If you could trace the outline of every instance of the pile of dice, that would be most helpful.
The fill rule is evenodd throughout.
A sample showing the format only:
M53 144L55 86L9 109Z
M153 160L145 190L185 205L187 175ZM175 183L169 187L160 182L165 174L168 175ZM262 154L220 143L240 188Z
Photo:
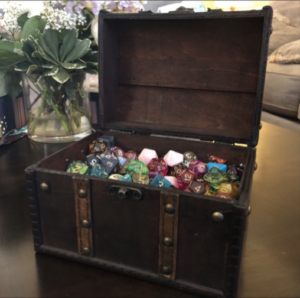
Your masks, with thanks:
M114 138L110 136L102 136L89 145L89 154L84 161L75 161L70 164L67 169L67 173L74 173L122 181L131 182L142 184L149 184L153 186L167 188L171 187L185 191L228 199L235 199L237 195L243 170L243 165L234 165L226 166L226 160L208 154L208 163L200 161L193 152L186 152L182 154L171 150L162 158L159 158L155 150L147 149L143 149L140 154L133 150L126 152L119 147L114 146Z

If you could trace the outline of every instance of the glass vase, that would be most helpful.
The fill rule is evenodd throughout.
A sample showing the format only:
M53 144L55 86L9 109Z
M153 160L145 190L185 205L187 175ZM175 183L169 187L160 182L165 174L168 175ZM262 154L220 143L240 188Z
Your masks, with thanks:
M88 75L79 71L70 75L69 80L60 85L52 76L24 75L22 77L24 101L25 101L28 135L30 139L37 142L50 143L59 143L76 141L90 134L91 132L91 115L89 97L89 82Z

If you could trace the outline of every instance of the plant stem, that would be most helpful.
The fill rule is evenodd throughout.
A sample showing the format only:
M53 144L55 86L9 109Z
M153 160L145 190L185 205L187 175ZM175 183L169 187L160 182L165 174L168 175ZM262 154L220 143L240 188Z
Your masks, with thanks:
M32 133L33 135L36 128L38 119L40 118L44 105L45 101L45 96L47 91L46 88L45 88L43 93L41 105L38 107L38 111L37 115L34 119L32 131Z
M52 107L56 113L60 118L63 126L68 135L70 134L67 122L64 118L64 117L58 109L53 101L51 103Z

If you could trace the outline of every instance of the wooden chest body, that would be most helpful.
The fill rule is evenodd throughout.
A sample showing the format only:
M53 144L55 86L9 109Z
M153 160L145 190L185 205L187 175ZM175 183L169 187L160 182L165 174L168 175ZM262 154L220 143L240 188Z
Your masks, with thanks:
M101 130L26 169L35 247L37 251L100 267L209 297L232 297L236 295L243 242L249 203L249 195L255 163L255 158L258 135L268 42L272 12L267 6L260 12L181 14L159 15L148 14L122 15L100 13L100 100ZM84 160L88 152L88 144L102 134L115 136L115 144L126 151L132 149L139 152L144 148L155 149L160 157L170 150L181 152L192 151L197 155L199 160L207 160L207 153L226 158L229 164L244 163L245 167L237 200L228 200L170 189L65 173L68 162L75 160ZM120 199L112 189L123 188L130 188L141 193L141 198ZM212 216L216 211L224 215L221 222L213 221ZM242 30L236 26L239 22L246 33L236 40ZM234 29L232 38L227 34L228 43L222 36ZM213 56L218 54L216 47L222 52L220 61ZM248 147L234 146L236 142L247 143ZM169 247L164 240L167 236L173 243ZM236 59L230 60L229 45ZM167 208L167 204L174 206L174 213ZM249 51L243 43L253 47ZM48 189L43 189L43 183L48 184ZM177 136L171 139L163 135ZM193 141L182 137L194 137ZM211 61L206 57L210 51ZM251 44L260 40L260 45ZM216 36L208 38L214 31ZM90 225L83 225L84 219ZM161 136L152 136L153 132ZM124 132L109 131L113 129ZM223 143L209 142L215 140ZM217 37L216 45L212 44ZM221 27L221 33L216 32Z

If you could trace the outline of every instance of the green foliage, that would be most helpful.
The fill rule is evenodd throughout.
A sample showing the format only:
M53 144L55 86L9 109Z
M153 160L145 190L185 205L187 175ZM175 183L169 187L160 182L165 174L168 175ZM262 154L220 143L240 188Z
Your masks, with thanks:
M16 53L12 52L8 50L1 50L0 48L0 69L9 67L14 65L22 61L26 60L26 56L23 56Z
M22 30L25 24L29 18L27 17L28 13L27 11L26 13L25 13L18 17L17 22L18 24L21 28Z
M0 70L0 97L8 95L13 99L14 99L21 93L22 89L20 85L19 85L21 78L20 74L9 71L4 70Z
M98 74L98 52L92 52L90 48L91 42L89 39L81 40L77 38L75 29L66 31L62 40L58 31L52 30L45 30L45 34L37 31L38 35L36 37L29 35L27 39L22 40L22 45L21 49L25 55L27 61L21 61L15 65L15 70L18 71L26 72L26 74L37 74L41 76L52 77L52 79L61 84L67 82L72 74L81 71L94 74Z
M38 34L38 31L43 32L45 28L46 24L46 21L44 20L39 16L35 16L33 17L32 17L26 21L22 30L21 37L21 39L26 39L30 36L37 38Z
M86 39L82 40L77 40L76 46L75 47L67 57L64 62L67 62L74 61L80 58L86 54L89 48L90 48L91 42L89 39Z
M71 52L74 48L76 44L77 40L76 35L76 31L74 28L73 30L69 30L65 35L63 39L62 44L59 51L61 61L64 61L65 57L67 57Z

